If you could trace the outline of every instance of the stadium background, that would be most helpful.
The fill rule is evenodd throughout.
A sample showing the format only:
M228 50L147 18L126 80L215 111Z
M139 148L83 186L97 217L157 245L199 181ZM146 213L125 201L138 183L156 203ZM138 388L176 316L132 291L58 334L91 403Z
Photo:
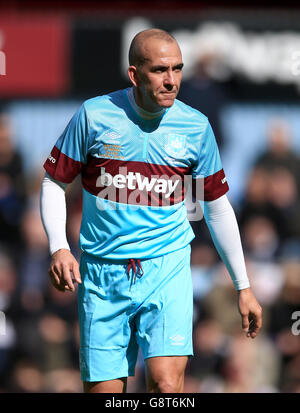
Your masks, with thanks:
M59 2L12 1L0 2L0 322L0 392L82 392L78 364L78 332L76 294L60 294L49 284L47 272L49 263L48 244L39 218L39 191L43 172L42 165L53 145L76 109L84 99L129 86L126 76L126 55L129 41L137 31L150 27L160 27L174 34L182 48L185 65L183 82L179 98L200 110L209 117L219 143L221 155L230 186L229 197L237 213L250 278L254 292L264 309L264 327L259 337L253 341L247 340L241 332L241 324L232 283L216 253L204 222L192 222L196 237L192 247L192 271L194 287L194 358L189 361L185 384L185 392L300 392L300 290L300 55L300 8L238 8L221 6L217 3L153 1L149 2ZM80 183L78 178L68 190L68 236L74 255L79 256L77 243L81 212ZM136 377L129 380L128 392L145 392L144 365L140 356L136 370Z

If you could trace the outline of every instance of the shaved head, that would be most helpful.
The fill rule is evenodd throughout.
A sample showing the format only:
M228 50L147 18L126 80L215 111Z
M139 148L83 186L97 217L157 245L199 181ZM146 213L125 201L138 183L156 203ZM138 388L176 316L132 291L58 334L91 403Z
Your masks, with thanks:
M148 60L146 51L144 46L147 40L152 39L162 40L169 43L173 42L177 43L176 39L172 35L165 31L160 29L148 29L140 32L136 34L131 43L129 50L129 65L139 67L143 66L146 61Z
M133 92L137 105L149 112L157 112L164 108L172 106L178 93L182 77L182 73L183 63L180 48L175 38L166 31L159 29L148 29L138 33L133 39L129 51L129 60L128 75L133 85Z

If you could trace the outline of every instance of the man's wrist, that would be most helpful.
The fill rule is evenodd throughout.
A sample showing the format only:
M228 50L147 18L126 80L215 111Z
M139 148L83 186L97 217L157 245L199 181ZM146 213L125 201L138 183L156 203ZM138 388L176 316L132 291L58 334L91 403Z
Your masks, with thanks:
M54 250L56 251L52 252L51 253L52 258L55 254L56 254L61 251L70 251L70 248L66 247L63 247L59 248Z
M251 291L251 287L250 286L248 287L237 290L238 294L245 293L247 293Z

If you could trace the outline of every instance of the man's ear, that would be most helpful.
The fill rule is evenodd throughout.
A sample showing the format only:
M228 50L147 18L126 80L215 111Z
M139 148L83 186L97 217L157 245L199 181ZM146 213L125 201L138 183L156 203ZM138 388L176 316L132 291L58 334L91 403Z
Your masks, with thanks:
M135 87L137 87L139 83L138 78L137 69L136 67L132 65L133 66L129 66L128 71L128 75L130 80Z

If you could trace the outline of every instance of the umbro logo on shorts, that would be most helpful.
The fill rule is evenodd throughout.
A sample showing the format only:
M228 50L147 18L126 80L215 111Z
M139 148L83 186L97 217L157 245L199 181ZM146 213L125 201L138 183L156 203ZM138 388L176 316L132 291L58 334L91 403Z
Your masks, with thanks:
M171 345L176 345L180 346L185 344L184 343L185 337L178 334L175 335L170 337L169 337L171 341Z
M82 356L80 356L80 369L83 370L88 368L86 361L84 360Z

